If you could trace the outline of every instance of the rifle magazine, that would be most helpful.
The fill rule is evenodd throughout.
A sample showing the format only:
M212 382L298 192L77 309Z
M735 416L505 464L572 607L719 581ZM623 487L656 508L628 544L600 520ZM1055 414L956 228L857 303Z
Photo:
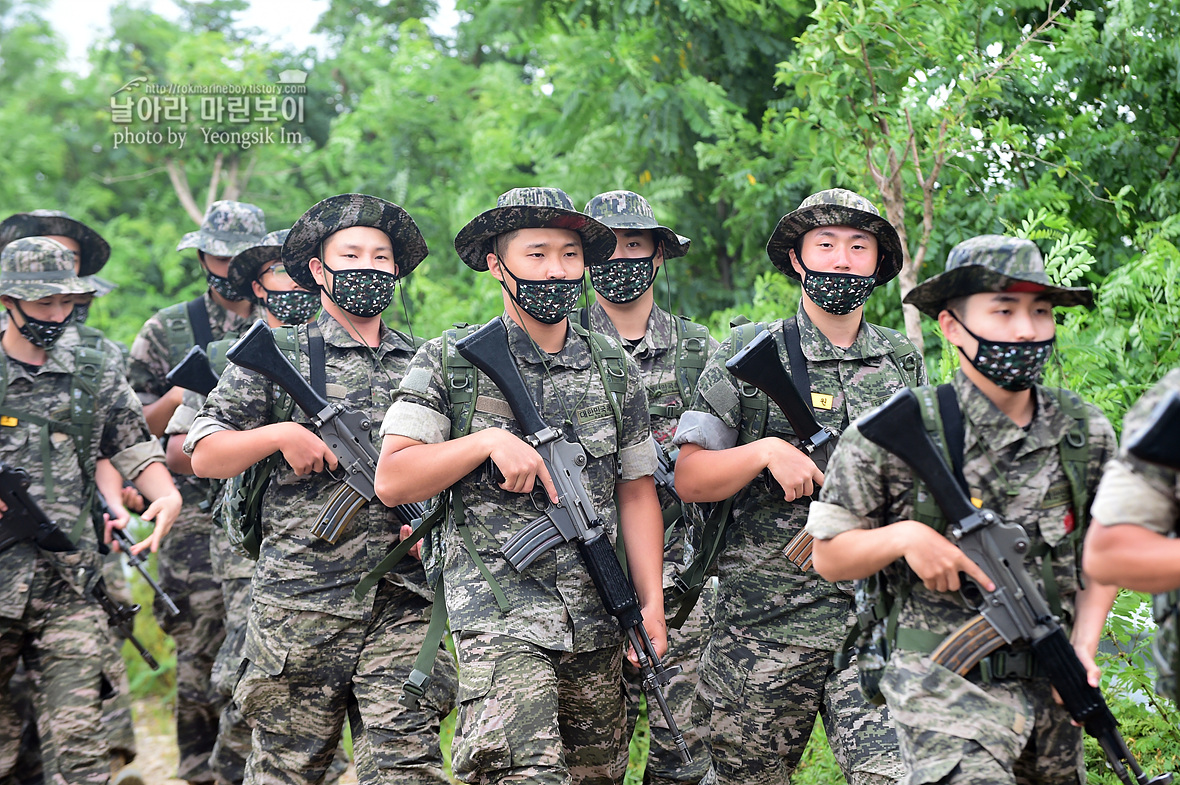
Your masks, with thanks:
M986 656L1007 643L997 630L981 615L977 615L946 638L930 655L932 660L961 676L965 675Z
M786 558L801 571L808 572L812 570L812 554L814 541L813 537L802 529L788 544L785 551Z
M548 515L542 515L527 524L506 542L502 553L514 570L521 572L547 551L565 539Z
M346 483L340 483L329 499L312 528L312 534L333 544L337 542L344 528L368 501L365 497Z

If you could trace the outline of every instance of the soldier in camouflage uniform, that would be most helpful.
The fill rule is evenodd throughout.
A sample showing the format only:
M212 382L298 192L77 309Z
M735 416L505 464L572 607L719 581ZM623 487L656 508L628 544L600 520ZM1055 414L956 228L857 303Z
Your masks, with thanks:
M185 444L197 473L229 479L278 450L282 453L262 502L263 541L253 577L244 653L232 699L252 728L252 748L246 766L245 783L320 783L339 746L346 716L351 729L360 783L445 783L439 739L440 722L453 707L456 678L453 660L444 652L436 660L429 690L416 711L399 704L400 691L425 637L433 598L420 563L406 564L383 579L374 593L359 601L352 595L358 583L401 538L396 513L373 500L349 522L334 545L310 533L322 505L339 482L323 470L337 467L336 458L296 408L288 421L275 421L276 387L259 375L230 364L200 411ZM325 394L329 401L379 420L414 352L411 339L384 326L379 316L392 299L397 278L409 274L428 253L412 217L396 205L369 195L343 194L314 205L291 229L280 256L288 274L305 289L321 291L322 313L312 325L297 328L300 372L313 379L308 351L313 334L323 337Z
M715 625L703 655L693 719L708 729L716 780L727 783L786 783L797 765L820 714L837 761L850 783L890 783L901 774L894 735L888 715L861 698L855 668L835 669L832 660L852 625L852 592L793 565L783 552L806 523L808 499L824 481L820 467L795 446L799 443L783 413L772 404L761 438L751 442L742 437L756 426L740 401L744 388L724 367L736 351L737 332L714 354L701 377L692 406L683 414L673 443L681 446L675 481L684 501L718 502L734 494L733 520L717 565L720 582ZM869 201L849 191L834 188L808 197L797 210L782 218L767 245L768 256L778 269L804 284L796 318L769 323L783 365L790 367L788 341L797 341L810 383L809 397L817 422L838 434L855 419L913 380L925 381L919 356L903 359L894 342L907 347L909 342L863 320L863 305L875 287L895 277L903 264L899 236ZM821 464L830 452L815 455Z
M1155 601L1156 621L1161 625L1154 644L1155 662L1159 675L1157 691L1180 704L1180 538L1173 536L1180 531L1180 475L1175 471L1130 455L1124 445L1116 458L1106 466L1092 509L1095 525L1090 527L1085 543L1084 568L1094 579L1134 590L1158 594ZM1132 439L1148 424L1155 406L1171 393L1180 393L1180 368L1170 372L1146 394L1127 414L1123 423L1124 440Z
M224 701L212 687L209 674L224 636L224 609L220 589L213 575L209 552L212 484L190 475L175 474L174 478L184 497L185 508L165 549L160 553L158 565L161 586L173 597L182 613L173 619L158 601L153 609L161 628L175 639L177 655L177 737L180 754L177 776L192 783L210 782L215 778L208 761L217 736L218 718ZM243 333L258 315L253 303L236 292L225 275L231 257L262 239L265 234L263 211L253 205L231 201L218 201L211 205L199 230L185 235L176 249L196 248L210 288L194 302L195 310L179 303L154 314L143 326L132 345L129 378L144 407L145 415L154 435L163 435L171 415L183 401L184 389L170 386L164 377L194 344L201 341L198 332L204 311L210 341Z
M154 501L143 516L156 522L154 534L138 548L155 550L179 513L181 499L164 466L158 444L150 436L139 404L122 375L117 357L104 355L88 397L72 397L83 353L78 331L68 329L75 294L94 290L75 275L73 254L65 246L41 236L11 241L0 254L0 299L10 316L1 341L4 385L0 422L0 461L26 469L32 477L30 495L69 535L79 549L68 553L46 553L29 541L17 543L0 554L0 651L0 771L7 777L20 745L7 687L18 660L22 660L36 689L34 699L46 778L56 782L105 782L111 777L111 741L102 721L102 701L120 681L122 661L112 655L104 617L88 593L99 577L100 564L87 489L93 487L94 460L105 457ZM77 416L91 421L89 434L72 424ZM76 406L94 407L76 415Z
M961 571L986 588L992 585L986 575L945 535L928 523L916 521L913 474L902 461L863 437L854 425L844 435L829 464L820 500L812 504L807 530L815 537L814 562L821 575L838 580L864 578L889 567L894 597L907 586L912 590L898 610L895 645L881 680L881 689L896 725L909 783L1084 783L1081 731L1053 697L1049 681L1036 667L1028 648L1006 647L963 677L931 661L929 654L941 640L977 614L958 595ZM950 387L961 410L964 434L963 472L971 495L1011 524L1023 526L1031 542L1028 570L1041 584L1044 566L1051 567L1055 585L1047 595L1060 597L1062 623L1073 628L1072 643L1095 687L1100 675L1094 660L1098 639L1114 596L1114 588L1082 580L1077 547L1087 511L1076 508L1061 444L1083 436L1087 446L1077 478L1092 492L1104 462L1115 453L1114 432L1102 413L1067 392L1048 389L1037 383L1055 337L1053 306L1092 303L1088 289L1054 286L1045 273L1041 255L1032 241L985 235L961 243L950 252L945 271L912 290L905 300L938 321L943 334L959 350L960 368Z
M520 438L521 430L499 389L481 373L473 377L477 392L469 433L452 436L452 398L441 352L454 358L453 335L426 343L418 352L381 427L385 437L377 481L377 492L386 503L422 500L447 490L455 518L444 524L442 581L460 666L459 709L452 760L455 775L464 782L611 783L621 781L626 766L625 709L621 677L623 650L619 625L605 610L573 542L558 544L518 574L500 553L508 537L538 515L532 494L544 492L555 502L552 481L537 451ZM502 286L509 349L529 390L534 390L542 417L577 440L588 454L583 476L585 488L612 541L616 533L616 505L646 626L660 655L666 647L661 582L662 525L652 475L656 463L642 378L634 362L626 357L626 391L618 397L621 421L618 426L586 333L573 330L566 316L582 294L584 264L607 260L616 242L609 228L575 210L567 194L554 188L517 188L500 196L496 207L477 216L456 236L455 246L464 263L477 271L488 271Z
M24 213L18 213L0 222L0 250L16 239L39 236L47 237L65 246L73 255L75 271L93 292L74 294L73 324L90 344L98 343L106 355L120 361L125 357L126 347L109 340L98 330L86 325L90 303L96 297L110 293L116 286L97 275L110 257L110 245L93 229L62 211L39 209ZM111 628L113 672L123 674L121 682L111 699L105 702L103 726L108 731L112 747L112 769L120 785L135 785L142 782L139 773L127 765L137 756L129 687L121 660L122 637L116 629ZM120 528L130 520L123 496L133 498L137 496L133 488L124 489L124 480L107 459L98 459L96 466L96 482ZM28 741L22 750L18 776L30 782L41 778L40 747L32 713L23 714L28 726L24 738ZM119 554L113 550L103 558L103 575L112 597L126 605L133 603ZM0 331L7 326L7 312L0 314ZM18 705L31 707L31 701L23 701ZM142 504L135 509L142 513Z
M611 228L617 240L613 258L587 265L597 301L581 314L582 325L620 341L639 367L644 379L653 436L666 457L680 414L689 403L704 362L718 344L705 329L661 309L654 302L654 281L665 260L685 256L691 241L660 225L644 197L629 191L613 191L593 197L584 212ZM680 628L669 632L669 655L663 659L665 667L680 666L682 670L664 689L693 760L691 764L683 764L661 712L653 705L649 711L650 745L644 777L646 783L697 783L709 768L709 755L701 729L691 724L691 705L697 682L697 664L712 621L706 614L715 593L708 587ZM692 561L691 511L687 518L678 499L668 490L656 484L665 517L664 578L665 603L668 608L676 576ZM638 669L624 667L628 702L628 728L634 728L643 687Z

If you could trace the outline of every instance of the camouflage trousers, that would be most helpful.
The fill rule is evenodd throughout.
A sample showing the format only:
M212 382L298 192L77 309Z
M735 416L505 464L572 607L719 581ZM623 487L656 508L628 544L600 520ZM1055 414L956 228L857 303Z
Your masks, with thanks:
M59 785L79 783L106 783L110 775L110 744L102 723L103 699L113 696L112 678L105 672L111 665L105 619L98 606L76 593L46 560L38 560L24 616L20 619L0 618L0 783L16 782L13 773L20 749L22 728L20 718L14 707L10 686L18 661L22 660L33 687L33 704L41 746L41 758L46 781Z
M663 660L665 667L679 666L683 670L664 687L669 707L688 747L693 763L683 764L666 721L656 702L648 700L647 711L649 726L649 751L643 782L652 785L669 785L675 783L699 783L709 768L710 759L704 730L692 724L691 715L698 679L700 657L710 634L717 594L715 581L708 581L703 589L693 610L678 630L668 628L669 649ZM626 688L628 719L626 739L632 736L638 718L643 681L638 670L624 659L623 672Z
M693 711L693 722L707 729L713 769L702 782L765 785L788 783L811 736L816 717L821 717L835 758L850 785L884 785L895 782L903 773L892 721L884 709L868 703L860 694L855 664L837 671L832 664L833 651L790 646L720 635L716 629L701 658L701 674Z
M214 774L210 766L210 757L217 735L218 718L225 700L211 687L211 672L216 655L224 636L224 608L220 589L213 575L210 557L211 515L197 509L197 501L185 495L185 505L167 537L162 542L158 555L159 584L173 599L180 611L179 617L170 617L160 601L153 604L154 614L162 630L173 637L176 646L177 672L176 724L179 753L178 778L194 783L213 781Z
M255 602L251 603L244 658L233 698L252 730L252 744L244 781L249 785L322 782L337 753L346 716L351 730L359 785L385 784L446 783L439 737L440 722L453 708L457 678L453 658L441 648L434 664L430 685L417 711L401 705L402 689L426 634L432 605L420 596L385 581L379 585L371 618L363 622L322 613L290 610Z
M610 785L621 782L627 766L627 740L624 734L625 710L621 672L623 651L621 645L583 653L558 652L505 635L455 632L460 674L459 707L452 757L454 776L466 783L528 782L543 785Z

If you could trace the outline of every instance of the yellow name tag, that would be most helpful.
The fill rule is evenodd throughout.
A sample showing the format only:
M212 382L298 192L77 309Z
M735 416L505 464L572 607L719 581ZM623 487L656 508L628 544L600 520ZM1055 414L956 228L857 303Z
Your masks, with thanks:
M970 498L971 503L978 508L982 508L982 499L975 497Z
M834 396L830 394L811 392L812 406L817 409L831 410L834 402Z
M13 427L17 426L19 422L17 418L10 416L0 416L0 426Z

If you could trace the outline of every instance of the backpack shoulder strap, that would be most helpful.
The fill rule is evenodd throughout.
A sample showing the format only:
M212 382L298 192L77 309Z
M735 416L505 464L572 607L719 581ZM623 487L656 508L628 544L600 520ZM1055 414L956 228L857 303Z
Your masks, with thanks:
M896 364L904 380L909 387L918 387L920 380L919 370L923 361L921 353L913 342L909 338L899 331L877 325L870 326L890 343L891 349L890 355Z
M212 329L204 296L202 295L186 303L186 311L194 341L204 349L213 340Z
M483 325L456 325L454 328L444 331L441 356L442 373L447 384L451 405L451 440L468 434L474 417L478 375L470 361L460 355L455 348L456 342L477 330Z
M958 477L962 475L962 446L964 441L962 417L952 385L946 384L938 387L924 386L915 390L920 406L924 427L934 441L942 450ZM945 531L947 520L926 486L915 476L912 490L914 518L941 533ZM958 430L959 457L955 460L952 450L948 449L948 443L942 403L949 400L953 401L953 406L949 406L952 421L951 430Z
M710 345L708 328L680 316L673 316L676 327L677 337L675 365L675 374L682 405L678 410L669 416L679 416L692 400L701 374L708 360Z
M769 398L754 386L739 381L740 416L738 444L747 444L759 439L764 435L769 413ZM767 326L760 322L751 322L747 320L733 325L731 331L731 337L733 348L732 354L735 355L755 338L761 332L766 330Z
M1089 414L1085 403L1075 392L1062 388L1050 388L1050 392L1059 403L1063 411L1073 422L1073 427L1058 444L1061 464L1070 486L1076 524L1071 536L1076 536L1085 529L1089 522L1090 492L1097 484L1098 477L1088 477L1088 470L1091 464L1090 453L1093 448L1089 436ZM1097 471L1101 471L1100 462L1094 461Z
M169 367L175 367L183 358L191 346L196 344L192 322L188 313L189 302L183 302L171 305L161 310L159 316L164 326L167 338L169 353Z
M622 413L622 403L625 397L628 380L627 362L625 352L621 344L607 336L583 328L575 323L571 323L575 333L587 337L593 359L605 389L614 416L617 432L621 432L623 418Z

